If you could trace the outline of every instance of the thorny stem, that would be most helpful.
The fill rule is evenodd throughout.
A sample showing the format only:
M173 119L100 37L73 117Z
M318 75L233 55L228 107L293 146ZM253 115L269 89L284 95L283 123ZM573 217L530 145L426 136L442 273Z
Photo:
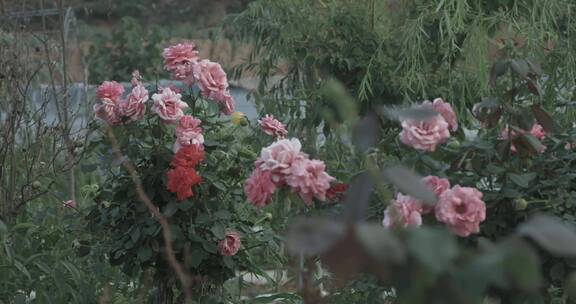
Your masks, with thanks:
M130 175L135 186L138 197L145 205L162 227L162 230L165 247L166 259L171 267L175 272L182 286L185 296L185 303L192 303L191 279L176 258L172 245L172 236L168 221L167 219L159 210L144 191L140 178L133 164L129 160L125 159L120 150L118 142L111 127L107 127L108 135L112 146L113 152L117 160L122 163L123 166Z

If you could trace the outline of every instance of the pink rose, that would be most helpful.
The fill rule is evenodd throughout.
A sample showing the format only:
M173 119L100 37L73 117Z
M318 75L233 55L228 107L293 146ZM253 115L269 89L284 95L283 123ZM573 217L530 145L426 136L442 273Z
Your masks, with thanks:
M120 102L120 110L121 116L126 117L133 121L141 120L144 116L145 110L145 104L149 99L148 91L141 85L136 85L131 92L127 97L127 99Z
M279 121L275 119L272 115L265 115L262 119L258 120L260 126L263 132L271 136L280 137L278 138L283 138L286 136L287 132L284 125Z
M97 88L96 93L96 97L99 99L109 99L113 101L117 101L122 95L124 91L124 87L120 84L115 81L105 81Z
M272 180L270 171L265 171L257 167L252 173L249 178L245 181L244 190L248 201L257 207L263 207L271 202L271 198L273 194L276 189L276 186Z
M479 223L485 220L486 212L485 204L482 200L482 193L475 188L467 187L462 187L457 185L452 188L443 192L435 208L435 213L437 220L446 224L450 231L459 236L464 237L468 236L473 233L479 233L480 230Z
M422 180L427 187L431 190L433 191L437 198L438 197L442 194L442 193L450 188L450 183L448 179L437 177L439 176L427 176L422 179Z
M185 115L180 118L179 123L176 128L176 133L178 146L186 146L193 145L202 146L204 142L204 138L202 132L202 128L200 128L201 121L195 118L190 115ZM175 149L175 153L176 151L179 149Z
M202 60L193 65L193 75L199 86L202 96L206 99L214 101L219 105L220 111L226 115L229 115L234 112L234 108L233 99L228 90L228 86L229 86L226 74L220 64L206 60Z
M155 112L160 116L160 118L166 122L172 123L178 121L184 114L182 109L189 107L186 103L181 100L181 95L174 92L169 88L163 88L161 93L153 94L152 98L154 102L152 109Z
M305 158L300 158L291 163L290 173L286 178L286 183L291 187L293 191L299 194L306 204L311 204L313 196L322 201L326 201L326 193L330 186L330 182L335 179L325 172L325 165L323 161L317 160L312 160Z
M529 133L539 140L542 141L545 139L546 135L546 133L541 125L537 123L535 123Z
M63 202L63 207L67 208L74 209L77 207L77 204L75 200L68 200Z
M171 71L171 78L175 80L179 80L183 82L184 84L188 86L192 86L193 85L195 81L193 73L193 63L188 62L188 63L181 64Z
M424 101L423 106L431 106L433 110L439 113L445 120L448 124L449 129L454 132L458 129L458 124L456 116L454 111L449 103L444 102L442 98L437 98L432 102L428 101Z
M420 121L409 119L404 120L401 124L403 129L399 135L401 142L416 149L426 151L435 151L437 145L445 142L450 137L450 133L448 129L448 124L444 118L440 115L437 115L424 121Z
M450 188L450 183L448 179L441 178L436 176L425 176L422 180L427 187L434 193L438 199L442 193ZM434 207L430 205L423 204L423 213L425 214L429 213L433 211Z
M205 98L212 99L213 95L218 93L225 92L228 87L228 83L226 74L219 63L208 61L210 60L202 60L194 65L194 78L198 81L198 85L202 94Z
M100 104L93 105L93 110L96 117L107 122L108 124L113 125L121 123L121 117L120 108L117 100L106 98L102 98Z
M537 123L534 123L530 131L520 130L520 134L520 135L528 133L533 136L541 142L545 139L546 133L541 125ZM510 139L511 140L515 139L519 134L514 130L509 130L507 125L500 133L500 139L506 140ZM517 149L513 143L512 143L510 147L510 151L516 153ZM543 153L547 148L542 143L539 153Z
M422 223L422 219L421 215L423 211L423 206L420 201L410 196L398 193L396 197L386 209L383 224L386 228L396 228L419 227Z
M177 69L182 65L198 61L199 57L199 52L195 48L195 44L191 42L187 42L174 45L164 49L162 55L164 59L165 69L172 72Z
M225 235L224 239L219 242L218 245L218 250L221 255L226 256L234 256L239 251L241 244L240 236L238 232L230 230L228 230Z
M233 97L227 92L223 93L223 94L215 96L215 100L218 104L221 112L226 115L231 115L234 111L234 102Z
M301 147L301 142L296 138L291 139L282 139L275 142L269 146L261 150L260 158L257 162L257 165L263 170L272 172L272 178L275 183L280 184L282 183L285 176L291 173L290 167L294 161L308 157L300 151Z

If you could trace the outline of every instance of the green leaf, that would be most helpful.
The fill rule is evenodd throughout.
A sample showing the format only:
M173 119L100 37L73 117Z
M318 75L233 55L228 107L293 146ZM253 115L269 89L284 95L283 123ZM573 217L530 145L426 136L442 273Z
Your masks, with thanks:
M355 125L352 132L353 134L352 140L354 144L360 151L364 151L377 144L380 139L381 134L381 130L378 119L376 115L368 115L359 120Z
M384 109L384 113L388 118L392 120L403 121L408 119L410 120L423 121L435 117L439 113L429 108L416 107L404 108L395 108L389 107Z
M231 269L235 269L235 263L232 258L233 257L228 256L224 256L223 259L224 264L227 268Z
M231 218L232 216L232 214L227 210L219 210L213 214L214 218L219 219L225 220Z
M517 232L519 235L527 237L531 239L551 254L558 257L572 258L576 257L576 231L573 226L570 226L560 221L558 218L546 215L538 215L518 227Z
M530 182L536 177L536 173L516 174L512 173L508 173L508 176L512 182L513 182L517 185L523 188L528 188Z
M405 251L403 246L400 242L390 231L385 229L379 224L360 224L356 226L356 237L370 255L375 260L381 262L392 262L398 264L405 260Z
M508 246L508 251L505 260L502 262L508 278L512 281L513 286L527 292L535 290L540 286L541 281L540 266L539 268L540 263L537 255L526 243L518 240L512 240Z
M213 180L212 185L215 187L219 190L224 192L227 191L227 187L220 181L214 181Z
M33 280L32 279L31 275L27 268L19 261L18 260L14 260L14 265L20 272L26 276L29 281Z
M166 217L170 217L175 214L179 207L179 203L177 202L169 202L165 207L163 212Z
M146 247L139 249L138 254L137 253L138 258L141 262L145 262L149 260L152 257L153 253L151 249L152 248Z
M97 169L98 168L98 164L88 164L82 163L80 167L81 167L82 172L86 173L90 173Z
M177 206L179 210L186 211L193 207L194 206L194 202L193 201L188 199L189 200L183 200L185 201L178 202Z
M323 253L330 248L344 235L345 231L342 223L326 219L312 219L298 218L291 223L288 228L286 238L287 248L291 254L298 255L303 254L307 256L311 256Z
M209 222L211 220L209 215L205 213L199 213L195 220L195 224L205 224Z
M8 232L8 228L4 222L0 219L0 236L6 235L5 234Z
M76 281L80 281L81 279L80 271L79 271L77 267L70 263L66 261L62 261L61 263L68 271L71 275L74 280Z
M520 136L516 137L513 141L517 148L523 149L526 152L533 154L537 154L539 153L545 148L539 140L532 135L530 134L523 134Z
M546 132L548 132L552 133L559 129L557 124L554 120L551 115L544 110L538 105L533 105L531 108L533 114L538 123L543 127Z
M442 230L430 228L426 229L418 229L410 232L408 236L407 245L414 256L420 263L435 273L438 274L446 270L458 253L458 249L454 237Z
M133 242L135 243L139 240L141 233L140 229L138 227L134 226L131 233L130 232L130 236Z
M20 293L19 293L14 296L14 304L25 304L27 303L26 298L26 296Z
M437 199L435 195L422 181L423 178L413 173L408 169L401 166L389 167L383 171L383 177L393 184L403 193L411 196L427 204L432 205L436 203Z
M210 253L217 253L217 245L212 242L206 240L202 240L202 245L205 250Z
M527 76L530 71L530 67L526 61L522 59L515 59L510 61L510 63L512 70L523 78Z
M225 236L225 230L224 226L217 224L210 229L211 231L217 239L223 239Z
M208 253L202 249L198 247L197 247L192 250L192 251L187 261L192 268L196 268L208 257Z

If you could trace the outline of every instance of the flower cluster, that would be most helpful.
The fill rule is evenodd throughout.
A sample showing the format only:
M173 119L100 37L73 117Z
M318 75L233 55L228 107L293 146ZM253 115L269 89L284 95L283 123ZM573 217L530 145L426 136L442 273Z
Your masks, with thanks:
M204 59L201 60L198 53L193 43L181 43L164 49L162 54L164 59L165 69L171 72L172 79L183 81L186 85L190 86L195 83L197 84L203 97L217 103L222 113L229 115L234 112L233 99L228 89L229 86L226 74L220 64Z
M195 168L204 158L204 150L195 145L188 145L190 146L185 146L178 150L178 151L173 158L170 164L172 168L167 173L167 190L177 194L178 200L183 200L193 196L192 187L193 186L200 183L202 179L196 172Z
M93 109L97 118L104 120L110 125L114 125L126 122L139 120L143 118L145 111L145 104L149 99L148 92L139 80L139 75L136 70L133 77L131 91L126 98L122 98L124 91L124 87L120 84L114 81L104 81L97 89L96 96L100 103L95 105Z
M427 109L431 109L439 114L424 120L405 119L401 122L402 130L399 136L401 142L418 150L429 151L435 151L437 145L445 142L450 136L450 131L455 132L458 127L456 116L450 104L444 102L441 98L437 98L433 102L425 101L420 105L420 108Z
M529 134L533 136L541 142L545 139L546 133L541 125L535 122L532 127L529 131L521 130L518 133L514 130L509 130L508 125L503 129L500 134L500 139L505 140L513 140L519 136L525 134ZM512 142L510 146L510 151L517 153L517 148ZM540 147L539 153L543 153L546 149L546 146L542 145Z
M248 179L246 180L244 188L248 201L258 207L262 207L270 203L272 194L275 192L276 188L285 185L289 186L293 192L297 193L302 198L306 204L310 204L314 198L325 202L327 192L330 187L330 183L334 178L327 174L324 162L319 160L310 159L307 154L301 152L301 143L297 138L291 139L280 139L262 150L260 156L255 162L255 169Z
M451 232L459 236L464 237L480 232L479 223L485 220L485 204L482 200L482 193L474 188L457 185L451 188L448 180L434 176L428 176L422 179L427 187L434 192L438 199L437 203L434 207L430 207L424 204L420 201L410 196L398 193L395 200L386 208L383 225L388 228L399 227L403 228L410 227L419 227L422 223L422 215L432 213L434 213L436 220L445 224Z

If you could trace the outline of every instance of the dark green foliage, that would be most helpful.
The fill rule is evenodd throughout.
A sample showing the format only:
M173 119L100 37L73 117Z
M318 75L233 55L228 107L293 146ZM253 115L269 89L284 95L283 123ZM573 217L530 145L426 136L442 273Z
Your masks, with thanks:
M162 70L162 59L161 54L166 37L166 32L159 26L153 26L147 30L143 28L137 20L131 17L123 17L117 26L115 26L110 37L100 34L94 37L94 43L91 47L88 55L89 83L100 83L107 79L121 79L131 74L133 70L138 70L144 75L153 75L157 76Z

